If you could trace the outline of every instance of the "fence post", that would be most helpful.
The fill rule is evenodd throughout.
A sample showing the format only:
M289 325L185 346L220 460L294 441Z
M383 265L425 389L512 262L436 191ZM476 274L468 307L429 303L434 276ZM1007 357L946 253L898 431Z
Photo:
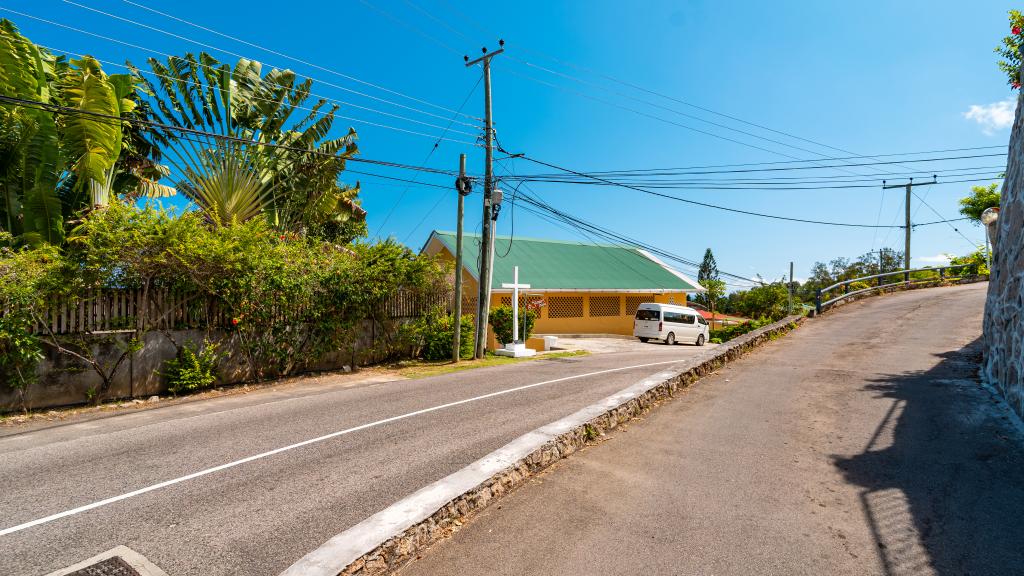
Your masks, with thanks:
M844 284L843 289L844 290L844 294L848 294L849 292L849 290L850 284L846 283L848 284Z
M941 267L939 269L939 274L940 282L945 280L945 268Z
M819 288L816 292L815 304L816 314L820 314L822 311L821 302L821 298L822 292Z

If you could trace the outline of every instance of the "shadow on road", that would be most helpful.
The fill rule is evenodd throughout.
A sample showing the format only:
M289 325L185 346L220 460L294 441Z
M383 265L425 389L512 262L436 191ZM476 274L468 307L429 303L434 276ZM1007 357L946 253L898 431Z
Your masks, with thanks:
M891 375L875 380L865 388L893 401L892 407L863 452L851 458L833 457L848 481L863 488L861 499L866 518L875 537L885 574L893 576L936 574L946 576L1024 574L1024 439L1008 419L1005 411L976 380L980 349L978 340L961 349L938 354L943 360L931 370Z

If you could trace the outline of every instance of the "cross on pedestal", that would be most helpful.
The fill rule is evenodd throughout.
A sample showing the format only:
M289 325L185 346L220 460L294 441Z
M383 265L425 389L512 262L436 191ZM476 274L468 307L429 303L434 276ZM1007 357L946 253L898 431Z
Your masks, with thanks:
M528 284L520 284L518 280L518 266L514 266L514 275L512 283L503 283L501 288L511 288L513 291L512 303L513 309L513 344L519 342L518 323L518 303L519 289L528 289L532 286Z

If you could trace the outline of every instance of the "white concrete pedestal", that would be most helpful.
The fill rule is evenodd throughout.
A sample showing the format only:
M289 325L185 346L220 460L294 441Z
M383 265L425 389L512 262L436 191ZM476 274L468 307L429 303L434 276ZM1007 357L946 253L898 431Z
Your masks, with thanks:
M534 356L537 351L526 347L525 343L510 343L501 348L495 349L495 354L501 356L516 357L514 358Z

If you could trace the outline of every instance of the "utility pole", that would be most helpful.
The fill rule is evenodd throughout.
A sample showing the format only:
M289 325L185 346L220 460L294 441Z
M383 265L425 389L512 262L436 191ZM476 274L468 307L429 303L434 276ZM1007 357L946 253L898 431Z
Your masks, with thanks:
M791 315L793 314L793 297L794 285L793 281L794 271L794 264L791 260L789 269L788 298L788 314Z
M481 255L475 340L475 358L483 358L485 352L492 279L493 247L493 228L492 203L494 194L493 163L493 120L492 116L490 62L492 58L503 52L504 40L499 40L499 49L490 53L483 47L483 57L470 61L468 56L463 57L468 68L482 62L483 72L485 119L484 144L485 152L484 189L481 242L480 251Z
M904 187L906 192L904 207L905 205L905 239L904 270L910 270L911 252L911 234L912 230L911 215L911 210L910 206L911 202L912 188L915 186L929 185L936 184L936 176L933 174L933 181L914 183L911 177L907 184L892 185L888 185L883 180L883 190L888 189ZM910 277L909 272L905 272L904 275L905 282L909 282Z
M471 183L466 174L466 154L460 154L459 169L459 174L455 184L458 195L457 220L457 230L455 262L455 291L453 307L454 319L453 354L453 362L457 363L460 359L462 302L463 248L463 227L465 198L471 191Z

